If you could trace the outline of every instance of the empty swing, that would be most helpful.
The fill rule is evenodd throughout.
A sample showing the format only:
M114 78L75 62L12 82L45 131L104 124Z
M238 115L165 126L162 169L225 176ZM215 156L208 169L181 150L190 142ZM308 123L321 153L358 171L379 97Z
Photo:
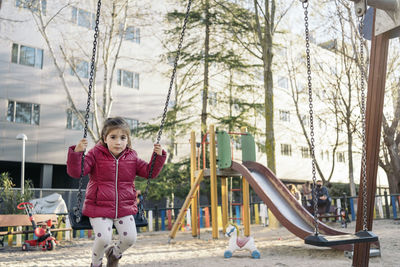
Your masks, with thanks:
M361 103L362 127L362 142L363 146L362 151L362 161L361 172L363 184L362 198L363 200L363 229L354 234L350 234L327 236L322 235L319 233L318 210L316 190L313 190L314 223L315 230L313 235L308 236L304 239L306 244L323 247L360 243L366 243L378 241L378 236L367 229L367 218L366 167L366 155L365 110L365 82L364 84L365 74L362 37L360 37L361 84L361 95L362 99ZM308 22L308 0L300 0L304 9L305 33L307 65L308 95L309 94L310 135L312 166L312 172L313 188L316 188L315 150L314 141L313 109L311 75L310 50L310 46ZM360 20L360 26L361 32L363 25L363 16Z
M72 209L68 214L72 229L77 230L81 230L92 229L89 219L87 216L82 215L81 207L82 199L82 185L84 170L85 153L83 153L81 163L81 175L80 175L77 199L77 206ZM191 2L193 0L188 0L188 3L180 37L177 52L174 61L173 71L172 72L168 91L161 121L157 137L156 143L159 144L167 113L169 101L177 69L177 63L179 59L187 22L190 10ZM97 47L99 31L99 22L101 6L101 0L98 0L97 7L94 38L90 69L87 104L85 116L83 139L87 137L88 124L92 89L93 85L93 81L96 51ZM148 225L147 219L145 216L143 203L147 196L150 182L150 178L152 175L157 154L153 153L151 161L151 165L145 191L143 197L138 205L138 213L134 215L135 221L137 227L143 227Z

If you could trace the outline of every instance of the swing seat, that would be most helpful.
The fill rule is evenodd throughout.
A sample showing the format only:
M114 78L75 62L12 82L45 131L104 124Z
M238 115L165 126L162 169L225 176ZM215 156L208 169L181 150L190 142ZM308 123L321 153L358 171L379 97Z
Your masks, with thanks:
M312 235L309 236L304 239L306 244L322 247L329 247L338 245L342 245L360 243L368 243L378 241L378 236L371 232L362 230L354 234L336 235L332 236Z

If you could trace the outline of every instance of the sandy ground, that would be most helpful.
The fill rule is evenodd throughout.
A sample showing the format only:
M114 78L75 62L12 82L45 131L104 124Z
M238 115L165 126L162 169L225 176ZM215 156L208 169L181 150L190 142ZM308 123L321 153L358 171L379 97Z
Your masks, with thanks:
M265 266L293 266L297 267L306 266L325 266L323 267L351 266L352 260L344 256L343 251L337 251L327 248L319 248L303 244L302 240L293 235L283 227L276 229L260 226L252 226L251 233L255 238L256 245L261 254L261 259L252 259L249 252L245 251L236 252L231 259L225 259L223 255L228 243L228 239L221 235L219 240L212 240L210 229L202 230L200 238L193 238L190 232L178 232L174 240L168 245L168 232L140 233L136 246L127 250L120 261L120 266L168 266L193 267L197 266L206 267L229 266L248 267ZM0 248L0 266L90 266L90 259L92 240L83 239L70 242L63 241L54 251L36 251L23 252L18 248ZM388 220L374 221L373 232L379 236L382 256L371 258L369 266L380 266L389 267L400 266L400 221ZM345 231L352 232L355 226L353 221ZM331 226L340 228L339 223L332 223ZM105 259L102 266L106 266Z

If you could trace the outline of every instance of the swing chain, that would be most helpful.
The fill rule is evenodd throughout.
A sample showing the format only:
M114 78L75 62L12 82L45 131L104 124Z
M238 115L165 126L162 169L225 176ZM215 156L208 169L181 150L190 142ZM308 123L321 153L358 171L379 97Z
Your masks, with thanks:
M306 57L308 88L309 105L310 127L310 145L312 164L312 169L313 191L312 189L313 195L314 223L315 227L315 235L319 235L318 215L319 217L318 208L316 188L316 178L315 155L315 149L314 128L314 124L313 101L312 92L311 71L310 48L309 22L308 24L308 11L309 1L302 1L302 5L304 10L305 33L306 49Z
M367 162L366 155L366 108L365 84L366 72L365 74L364 43L363 36L362 36L364 25L364 21L365 15L358 17L359 21L359 29L360 51L359 60L360 60L361 78L360 84L361 90L361 106L360 104L362 127L362 161L361 170L362 180L363 188L362 186L363 212L363 230L367 232L367 187L366 160Z
M85 115L84 130L83 138L87 137L88 124L90 111L91 96L95 71L95 59L96 55L97 41L99 34L99 24L101 5L101 0L99 0L97 4L97 9L94 33L94 37L92 53L91 64L89 83L88 90L88 95L86 111ZM81 173L79 181L79 189L77 197L77 206L74 210L74 215L75 213L77 223L79 223L81 219L81 214L80 210L82 199L82 189L83 183L84 169L85 151L82 155L81 164Z
M172 90L176 74L178 62L180 56L185 32L187 23L189 16L191 5L192 0L189 0L188 3L185 16L179 41L177 51L174 62L173 70L171 76L167 97L165 102L164 109L156 141L157 144L159 144L164 126L168 108L168 106ZM157 154L153 152L151 162L151 167L149 172L149 176L147 180L147 183L145 191L143 195L143 201L145 200L148 194L149 186L150 182L150 178L152 178L153 171L154 169L155 161Z

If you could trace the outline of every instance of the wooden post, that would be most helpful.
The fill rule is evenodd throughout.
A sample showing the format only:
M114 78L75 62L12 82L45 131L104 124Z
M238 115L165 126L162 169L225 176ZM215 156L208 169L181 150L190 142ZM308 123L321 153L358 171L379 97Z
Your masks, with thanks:
M13 235L9 235L7 236L8 240L8 246L11 247L13 246ZM12 227L8 227L8 231L11 232L15 231L14 230L14 228Z
M222 177L221 180L221 193L222 211L222 219L223 229L223 233L225 233L225 228L228 222L228 194L227 181L227 177Z
M372 33L372 38L370 62L368 82L368 89L366 111L366 152L367 160L366 164L367 180L366 184L367 192L367 226L368 230L372 231L373 213L376 188L376 182L379 154L381 127L383 112L384 95L385 89L389 36L385 33L376 36L374 35L375 29L376 10L375 10ZM358 267L368 267L369 261L370 243L359 243L354 246L353 266ZM362 204L363 202L363 182L360 178L356 227L356 231L363 230L363 212L364 208Z
M195 182L196 176L195 178L196 164L196 147L195 132L193 131L191 132L190 145L190 164L191 186L193 186ZM198 225L197 224L197 216L198 212L197 197L198 191L195 191L194 195L192 196L191 203L191 217L192 237L196 237L198 232L197 229Z
M211 208L212 230L212 235L213 239L218 239L218 214L217 209L218 203L217 186L216 163L216 149L215 136L214 125L210 125L209 129L210 145L210 170L211 204Z
M254 208L255 224L258 225L259 225L260 221L259 223L259 215L260 217L259 212L259 206L258 204L254 204Z
M250 214L249 195L249 184L245 178L244 176L242 180L243 186L243 190L242 188L243 194L243 215L244 233L245 236L250 236Z
M191 187L191 189L188 194L183 205L182 206L177 218L176 219L174 223L174 225L169 228L171 231L169 237L171 239L175 238L176 233L182 223L183 220L192 199L192 197L197 189L198 185L199 185L203 178L203 170L199 171L197 178L196 176L195 182ZM168 225L170 224L170 210L168 210L168 220L169 224Z
M249 195L249 184L244 176L242 179L242 183L243 203L243 210L242 214L243 214L242 218L243 218L244 231L244 235L246 236L250 236L250 214ZM242 133L246 133L247 132L247 128L245 127L241 127L241 131Z

